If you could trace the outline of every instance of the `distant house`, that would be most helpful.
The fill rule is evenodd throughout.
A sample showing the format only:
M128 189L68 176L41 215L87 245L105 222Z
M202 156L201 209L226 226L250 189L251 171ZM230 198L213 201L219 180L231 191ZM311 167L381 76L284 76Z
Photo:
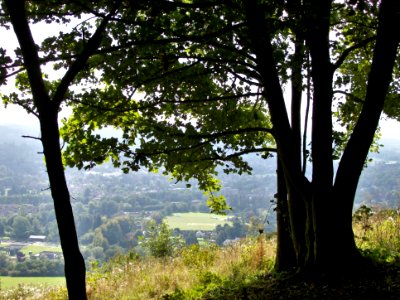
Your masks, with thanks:
M197 231L196 234L196 238L204 238L206 234L205 233L201 231Z
M32 242L44 242L46 240L46 236L42 235L30 235L28 238L29 241Z

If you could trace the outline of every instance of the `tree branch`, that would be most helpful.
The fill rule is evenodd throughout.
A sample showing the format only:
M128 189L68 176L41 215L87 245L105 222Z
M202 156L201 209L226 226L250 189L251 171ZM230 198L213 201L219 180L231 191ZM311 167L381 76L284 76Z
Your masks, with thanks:
M70 85L76 76L82 69L87 62L90 57L100 45L103 35L103 34L111 16L115 14L116 10L119 5L121 1L117 1L115 6L108 15L100 24L93 35L88 41L85 48L70 67L62 79L53 97L54 105L58 108L64 98L64 96L68 89Z
M336 63L333 64L333 69L335 70L340 67L351 52L355 50L365 46L371 42L376 40L376 36L373 36L362 41L344 50L343 52L336 62Z
M163 132L168 136L175 137L186 137L192 139L214 139L230 135L259 132L264 132L273 135L273 129L269 128L259 127L251 127L234 130L231 130L220 132L208 134L196 134L176 133L172 133L168 132L160 127L155 127L156 130Z
M344 91L338 90L334 90L333 93L335 94L339 93L337 94L343 94L353 99L353 101L359 103L363 104L364 102L364 100L355 96L352 94Z

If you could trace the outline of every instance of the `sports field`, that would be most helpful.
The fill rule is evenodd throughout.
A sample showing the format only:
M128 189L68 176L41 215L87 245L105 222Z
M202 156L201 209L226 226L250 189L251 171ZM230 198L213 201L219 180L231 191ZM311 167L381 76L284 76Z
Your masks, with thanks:
M181 230L191 230L198 231L196 230L206 231L210 231L214 230L217 225L232 224L232 222L228 221L228 216L219 215L204 213L175 213L171 216L167 216L165 220L167 224L168 224L170 228L178 228Z

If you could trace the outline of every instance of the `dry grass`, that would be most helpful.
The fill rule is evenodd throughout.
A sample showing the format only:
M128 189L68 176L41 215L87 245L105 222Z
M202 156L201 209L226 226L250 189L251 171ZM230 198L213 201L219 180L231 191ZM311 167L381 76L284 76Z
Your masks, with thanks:
M105 271L102 269L95 271L89 276L87 287L89 299L159 299L167 292L173 292L178 286L183 287L190 286L194 280L194 276L183 266L181 259L165 259L147 258L145 259L132 262L128 262L124 265L118 264L115 267Z
M247 238L226 247L209 246L205 247L194 246L183 248L173 257L163 259L150 257L142 258L123 256L118 257L105 266L96 268L88 274L87 287L88 296L89 300L118 299L163 299L164 295L180 291L184 293L188 291L193 292L207 280L217 278L216 284L229 282L233 284L241 284L258 276L267 274L272 268L275 257L276 241L275 237L267 238L263 235L256 238ZM370 214L364 214L361 219L354 222L354 229L358 246L369 254L386 261L399 261L400 243L400 215L393 211L377 211ZM12 293L8 293L9 298L2 297L4 291L0 291L0 299L61 299L66 299L66 290L36 290L29 293L21 287ZM21 293L25 297L18 297Z
M270 271L275 255L275 239L260 236L256 238L247 238L226 247L210 246L206 247L194 246L183 248L173 257L163 258L155 258L151 257L139 258L127 255L118 257L102 267L93 267L92 271L88 272L87 285L87 294L89 300L136 299L162 299L164 295L173 293L177 291L188 291L199 285L207 275L211 274L217 278L241 281L249 277ZM0 299L41 299L56 300L67 299L67 292L65 288L57 287L21 285L15 288L0 291Z
M355 221L353 226L356 237L356 241L359 248L370 253L372 255L377 259L389 262L400 259L400 214L395 210L386 210L372 209L370 214L364 214L356 221Z
M274 241L261 238L255 239L245 239L228 247L222 248L215 247L205 248L193 246L182 250L176 257L164 259L148 258L131 261L112 263L113 267L105 271L101 269L92 273L88 280L88 298L92 300L103 299L161 299L165 294L172 293L178 290L183 291L191 289L200 283L204 274L210 272L221 278L236 278L241 280L245 277L265 271L274 259L275 251Z

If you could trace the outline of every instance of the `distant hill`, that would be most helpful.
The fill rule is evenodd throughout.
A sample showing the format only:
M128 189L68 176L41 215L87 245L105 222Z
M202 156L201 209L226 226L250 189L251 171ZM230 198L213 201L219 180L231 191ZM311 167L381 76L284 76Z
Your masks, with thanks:
M42 155L40 141L21 137L27 135L35 137L39 136L37 129L21 126L0 126L0 196L8 186L29 185L30 190L34 184L40 184L39 189L46 187L47 177ZM378 203L388 206L400 206L400 181L400 162L400 144L400 140L386 139L379 142L385 146L380 148L379 154L373 153L369 156L374 159L363 172L361 177L356 199L357 206L361 203L368 203L374 205ZM268 205L276 190L275 174L276 166L276 158L264 160L255 155L248 155L246 158L254 169L253 176L226 175L221 172L220 177L225 187L225 191L229 197L239 199L233 203L244 207L250 198L265 199L258 205L263 206ZM105 195L121 189L134 190L138 187L128 187L139 182L142 190L152 190L153 186L146 187L146 183L152 182L140 180L144 175L145 170L141 170L140 174L131 173L131 175L107 176L107 191L101 192ZM88 172L67 169L73 188L78 188L79 184L83 184L85 180L89 180ZM108 174L114 172L110 165L105 167L96 168L93 173L100 177L103 171ZM151 174L152 178L163 176ZM157 182L167 182L166 178ZM127 179L121 181L120 176ZM23 186L20 190L27 190ZM246 194L239 192L244 190ZM110 190L111 186L116 187ZM32 178L36 178L32 183Z

